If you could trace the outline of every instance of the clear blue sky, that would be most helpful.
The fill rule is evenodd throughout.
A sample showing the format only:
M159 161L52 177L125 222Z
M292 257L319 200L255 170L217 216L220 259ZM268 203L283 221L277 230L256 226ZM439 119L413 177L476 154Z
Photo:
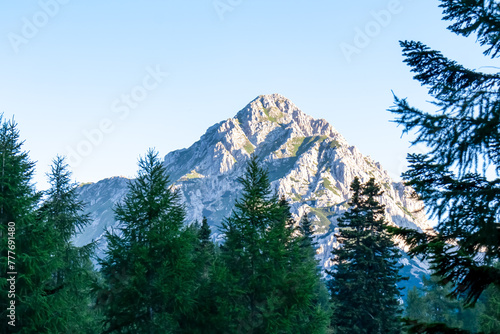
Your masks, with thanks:
M316 118L324 118L362 152L379 161L396 179L406 166L405 157L409 149L409 136L401 137L401 129L389 121L394 118L386 109L392 105L392 90L419 106L426 107L426 90L413 80L408 67L403 64L398 40L407 39L419 40L472 68L490 65L474 38L458 37L447 30L436 0L305 1L233 0L109 1L42 0L38 1L2 1L0 13L0 110L6 118L15 117L32 160L38 161L36 180L41 189L52 159L58 154L67 154L87 140L83 132L94 133L94 145L79 148L87 155L72 166L76 182L89 182L116 175L135 176L137 157L153 146L162 154L191 145L213 124L233 116L251 100L260 94L279 93L291 99L305 112ZM371 34L363 41L358 35L360 30ZM124 95L134 94L136 100L126 101ZM169 75L150 76L158 70ZM95 134L100 125L102 137Z

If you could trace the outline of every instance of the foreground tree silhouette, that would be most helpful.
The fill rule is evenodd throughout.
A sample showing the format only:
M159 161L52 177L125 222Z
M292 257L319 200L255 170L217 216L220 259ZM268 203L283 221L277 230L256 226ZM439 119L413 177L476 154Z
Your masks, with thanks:
M143 159L139 159L139 170L137 179L129 183L129 190L123 202L115 208L116 219L122 224L117 233L107 233L108 247L106 258L101 262L104 281L104 287L100 294L99 302L103 307L105 322L105 333L157 333L182 332L184 327L183 321L193 309L196 285L197 269L193 260L194 248L197 243L197 237L193 229L184 227L185 211L179 200L179 194L171 189L165 169L156 152L149 150Z
M417 137L412 143L423 143L431 149L428 154L412 154L408 156L409 169L403 176L407 183L414 188L418 197L423 200L428 210L438 221L436 233L426 233L396 228L395 233L405 237L412 247L410 254L424 256L430 261L431 267L443 284L451 281L454 285L454 296L465 296L465 303L473 304L485 289L492 284L500 288L500 269L495 267L500 255L500 148L500 101L499 97L500 77L498 72L489 74L468 69L419 42L405 40L401 44L406 62L416 74L414 78L427 87L437 109L433 112L425 112L410 106L406 99L395 98L395 106L390 110L397 115L397 122L405 127L404 132L416 131ZM471 0L441 0L441 6L444 11L444 19L453 22L447 29L466 37L475 33L481 46L487 47L484 54L496 59L500 54L500 4L495 1Z
M398 299L400 292L396 284L403 278L398 274L400 267L397 263L400 253L393 243L390 236L385 230L384 207L375 199L382 194L379 187L372 177L366 184L362 185L356 176L351 185L352 197L349 203L350 208L338 221L339 231L337 237L340 247L332 250L333 260L336 264L334 270L327 272L332 278L329 282L329 287L334 305L333 324L336 329L336 333L392 333L397 334L401 333L401 324L399 318L401 311Z

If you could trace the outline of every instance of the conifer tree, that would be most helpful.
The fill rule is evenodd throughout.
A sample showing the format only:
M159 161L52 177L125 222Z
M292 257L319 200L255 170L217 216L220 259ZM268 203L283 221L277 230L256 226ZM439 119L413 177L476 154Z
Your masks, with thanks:
M184 227L185 211L179 200L179 194L171 188L163 165L155 151L149 150L143 159L139 159L139 170L137 179L130 182L128 192L122 203L117 205L115 211L116 219L122 224L118 232L107 234L108 246L106 257L101 263L105 285L99 296L99 303L104 306L105 333L159 333L182 332L186 325L182 322L193 309L196 286L197 271L194 260L194 249L197 239L191 228Z
M198 240L198 244L195 250L196 259L201 273L200 278L202 280L208 280L210 273L210 269L214 259L215 253L215 246L212 240L210 239L211 235L211 229L209 225L206 217L203 217L201 225L197 231Z
M398 116L396 122L404 126L404 132L416 132L415 144L421 143L430 148L428 154L412 154L408 156L409 169L403 176L408 185L414 187L417 197L424 201L427 209L438 221L435 232L429 233L401 229L397 230L398 234L404 236L411 247L410 255L424 255L430 262L433 270L443 283L453 282L455 296L465 296L465 302L473 304L489 285L500 287L500 269L494 266L500 257L500 145L500 114L498 89L500 85L500 75L492 67L486 72L467 68L418 41L402 41L404 60L415 74L414 78L427 87L436 110L426 111L411 106L407 99L395 98L395 106L390 110ZM484 54L493 58L500 57L500 4L496 1L472 0L440 0L445 20L451 21L448 30L465 37L475 34L480 45L486 47Z
M301 220L299 226L299 231L302 237L301 239L302 241L301 246L304 250L306 254L309 253L312 255L314 253L315 255L315 249L317 246L317 244L314 239L314 234L313 227L312 223L308 217L305 213Z
M1 273L0 288L2 292L0 298L1 309L0 314L2 319L1 326L3 332L20 333L28 333L43 332L43 325L51 313L51 306L45 297L44 284L50 275L50 270L45 266L50 259L50 254L43 245L44 237L47 232L44 227L36 224L35 210L39 204L41 194L35 190L32 180L35 165L29 158L28 153L22 150L23 143L19 138L19 131L14 120L6 121L0 116L0 237L1 249L0 265Z
M81 213L83 206L76 198L75 188L70 182L70 176L63 158L56 158L49 179L51 187L46 193L46 199L41 203L41 193L37 192L31 182L35 165L30 161L27 153L22 151L17 124L12 121L1 123L0 138L0 213L2 245L2 276L8 272L15 272L14 277L15 295L1 294L2 305L10 305L11 301L15 301L15 326L2 322L5 332L18 333L93 333L97 330L94 316L89 308L90 301L89 286L92 269L90 258L92 247L77 248L70 243L77 230L87 224L87 217ZM9 319L10 311L5 308L1 311L3 319ZM12 237L12 243L6 244L8 235ZM0 285L5 288L5 278ZM7 254L8 249L13 253Z
M500 333L500 290L494 286L490 286L485 292L485 305L484 310L479 317L480 330L485 334L489 334Z
M290 277L288 285L292 290L291 294L295 300L299 300L297 307L297 312L292 320L294 324L292 332L301 333L326 333L331 315L331 310L329 294L325 284L321 277L321 269L316 258L316 253L317 243L314 239L313 225L305 213L300 222L293 240L292 247L292 260L289 275Z
M409 319L413 319L417 320L420 319L424 319L426 313L425 306L420 290L415 286L414 286L408 291L405 305L405 309L404 316Z
M73 246L72 239L89 221L88 215L83 214L84 204L79 200L76 191L76 185L71 182L71 174L63 157L57 157L53 162L51 172L48 176L50 187L46 193L46 198L37 213L37 224L44 226L47 231L45 238L46 249L50 250L51 256L51 261L47 263L52 272L46 284L45 291L54 315L47 319L46 330L50 332L65 333L96 333L97 327L96 314L89 307L92 303L90 289L95 277L91 260L94 246L90 244L82 247Z
M238 180L243 186L241 198L237 200L231 216L223 223L224 241L221 251L221 257L225 267L221 281L227 292L218 305L218 312L227 318L219 332L238 333L321 333L325 328L325 322L320 319L324 314L322 309L316 307L315 293L319 279L314 265L309 267L300 262L303 258L300 253L300 243L295 235L289 206L284 199L280 200L272 193L266 170L260 167L257 158L253 156L247 166L246 173Z
M248 164L245 174L237 180L243 185L242 197L236 201L232 214L222 225L222 231L224 235L224 241L221 255L226 266L227 297L219 308L220 312L227 315L230 320L221 325L226 326L221 332L246 332L264 333L268 324L265 321L268 306L266 302L268 297L273 291L270 286L268 273L263 271L269 267L267 263L266 231L277 218L280 213L277 198L272 195L268 178L266 171L259 167L257 159L253 157Z
M401 277L398 272L400 268L396 263L401 254L395 247L389 235L385 230L384 207L376 200L382 193L373 178L363 185L356 176L351 185L352 197L349 203L350 208L338 221L339 231L337 237L340 247L332 250L333 260L336 264L334 270L328 272L333 278L328 282L334 304L333 324L336 329L336 333L401 333L401 327L399 316L401 311L398 300L400 293L397 284Z
M478 302L475 308L465 308L457 297L450 296L451 288L450 284L444 286L439 284L439 278L434 276L429 277L431 278L423 277L423 284L422 288L418 290L414 287L408 295L406 306L405 318L409 319L408 323L416 322L418 324L424 324L428 327L443 325L447 327L459 329L476 333L479 327L478 325L479 315L484 309L482 302ZM413 328L419 328L414 323ZM410 332L414 329L410 328Z
M216 280L214 274L216 263L216 252L215 245L211 239L211 230L206 217L203 217L201 225L198 223L192 225L193 232L198 238L194 251L194 256L193 260L197 269L198 276L196 278L197 288L193 297L195 301L195 305L193 311L186 315L183 321L186 325L184 329L184 333L199 334L216 333L215 329L217 320L216 303L218 297Z

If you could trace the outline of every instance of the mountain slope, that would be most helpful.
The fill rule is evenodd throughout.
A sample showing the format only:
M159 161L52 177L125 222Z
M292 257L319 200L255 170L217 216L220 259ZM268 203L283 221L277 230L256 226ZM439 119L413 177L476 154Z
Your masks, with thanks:
M257 155L269 171L272 185L280 196L284 195L290 202L295 219L307 213L315 223L315 231L319 242L318 257L324 267L331 267L330 252L336 245L334 235L336 218L346 210L350 184L356 175L364 183L372 176L382 185L385 192L381 199L387 210L387 219L396 225L417 229L430 228L421 210L423 205L410 197L410 189L398 182L394 182L378 163L360 153L355 147L350 145L329 123L322 119L314 119L304 113L289 100L278 94L260 96L251 102L235 116L210 127L200 139L189 148L173 151L166 155L164 163L174 185L180 192L188 213L188 221L200 220L205 215L213 226L217 227L223 218L228 216L241 188L236 180L242 173L251 154ZM107 228L113 225L110 203L115 202L125 193L126 180L113 178L81 187L81 200L92 199L88 209L98 220L84 232L85 238L79 238L78 242L87 242L91 235L94 239ZM406 257L402 262L407 265L407 271L415 279L426 271L426 265Z

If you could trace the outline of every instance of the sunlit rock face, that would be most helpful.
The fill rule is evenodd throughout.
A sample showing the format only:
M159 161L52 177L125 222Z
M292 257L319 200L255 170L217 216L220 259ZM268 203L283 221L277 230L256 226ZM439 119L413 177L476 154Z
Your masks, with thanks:
M216 238L221 221L230 214L233 204L241 189L236 179L243 174L247 162L252 154L256 155L269 172L271 184L279 196L284 195L290 202L293 215L297 220L306 213L313 220L316 237L319 243L317 254L322 266L326 268L331 267L330 252L337 244L334 236L337 218L346 210L350 192L350 184L356 176L364 183L374 176L384 192L380 200L386 207L387 220L392 224L420 230L429 228L420 202L410 197L411 189L398 182L393 181L379 163L360 153L355 146L351 146L326 120L313 118L303 112L288 99L278 94L259 96L231 118L211 126L201 138L188 148L170 152L165 157L164 164L187 209L187 222L199 221L206 215ZM89 203L88 210L94 221L76 241L80 243L88 242L92 238L101 240L101 248L106 247L102 235L106 229L116 225L113 219L112 204L119 200L126 191L127 179L113 178L80 187L81 199ZM419 277L426 272L426 264L404 257L401 262L405 265L405 273L417 282Z

